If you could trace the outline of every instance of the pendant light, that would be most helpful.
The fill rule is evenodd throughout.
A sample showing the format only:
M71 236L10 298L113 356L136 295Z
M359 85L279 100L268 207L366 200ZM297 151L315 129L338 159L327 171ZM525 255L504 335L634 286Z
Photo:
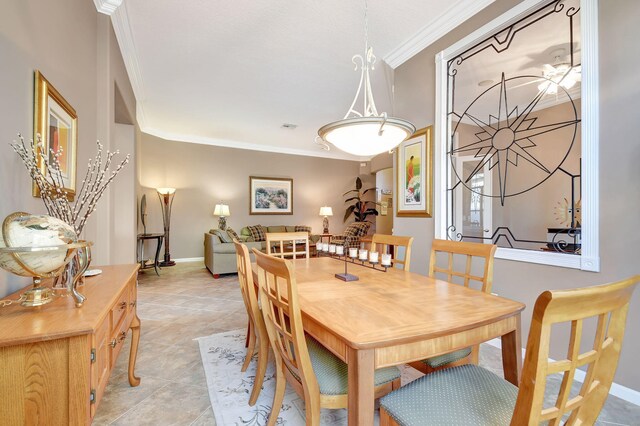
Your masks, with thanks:
M413 134L416 130L413 124L400 118L390 117L384 112L379 114L376 108L372 92L369 71L374 69L376 58L368 42L368 25L367 4L365 0L365 57L358 54L353 56L352 60L356 66L360 65L361 69L360 83L352 103L343 119L325 125L318 130L319 138L350 154L361 156L372 156L384 152L390 151ZM362 91L363 109L362 113L358 112L355 108Z

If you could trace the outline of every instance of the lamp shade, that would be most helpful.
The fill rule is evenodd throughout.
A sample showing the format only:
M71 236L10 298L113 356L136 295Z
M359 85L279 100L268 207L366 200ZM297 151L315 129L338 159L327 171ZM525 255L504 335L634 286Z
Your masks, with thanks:
M324 206L320 208L319 216L333 216L332 207L326 206Z
M214 210L214 216L221 216L226 217L230 216L230 210L228 205L220 204L216 204Z
M176 189L174 188L156 188L157 192L162 195L170 195L175 193Z

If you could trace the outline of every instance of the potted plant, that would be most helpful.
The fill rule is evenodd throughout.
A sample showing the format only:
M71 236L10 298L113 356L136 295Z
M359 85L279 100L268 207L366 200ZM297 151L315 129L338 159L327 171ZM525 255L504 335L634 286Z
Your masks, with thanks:
M362 181L358 176L355 181L355 189L345 192L343 196L353 195L345 200L345 203L354 202L347 207L345 213L343 222L346 222L353 213L356 222L365 222L368 215L373 215L377 216L379 213L375 207L378 204L374 201L367 201L362 199L367 192L376 189L376 187L374 187L362 190Z

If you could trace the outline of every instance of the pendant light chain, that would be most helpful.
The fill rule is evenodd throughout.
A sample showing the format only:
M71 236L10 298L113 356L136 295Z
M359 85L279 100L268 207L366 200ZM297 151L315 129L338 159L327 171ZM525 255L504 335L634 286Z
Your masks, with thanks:
M386 112L378 114L374 100L369 70L375 70L374 65L377 59L373 53L373 49L369 46L368 35L368 2L364 0L364 29L365 49L364 56L357 54L352 57L352 61L356 66L356 71L360 65L361 71L360 81L352 102L343 119L327 124L319 129L316 141L323 149L330 150L329 143L344 151L354 155L365 156L372 156L392 149L416 131L415 127L408 121L393 117L388 117ZM363 99L363 109L361 113L354 109L362 92Z

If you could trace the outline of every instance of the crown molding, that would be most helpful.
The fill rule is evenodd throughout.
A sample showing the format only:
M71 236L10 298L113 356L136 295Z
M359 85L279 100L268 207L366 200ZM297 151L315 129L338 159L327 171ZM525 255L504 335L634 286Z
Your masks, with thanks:
M127 10L126 3L124 3L111 14L111 20L116 37L125 66L136 101L136 120L141 129L145 127L145 116L143 108L145 97L145 93L142 76L134 41ZM118 1L122 4L122 0L106 0L114 2ZM93 0L97 2L101 0Z
M151 127L141 128L142 132L165 140L188 143L192 143L230 148L294 155L316 157L352 161L370 161L372 157L353 156L336 149L336 150L327 151L322 149L312 150L298 149L252 143L233 140L208 137L203 136L168 132Z
M112 15L116 10L122 4L123 0L94 0L95 8L96 6L97 11L106 15Z
M416 34L391 51L383 59L393 70L445 35L471 17L495 1L496 0L460 0L443 13L433 19Z

